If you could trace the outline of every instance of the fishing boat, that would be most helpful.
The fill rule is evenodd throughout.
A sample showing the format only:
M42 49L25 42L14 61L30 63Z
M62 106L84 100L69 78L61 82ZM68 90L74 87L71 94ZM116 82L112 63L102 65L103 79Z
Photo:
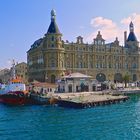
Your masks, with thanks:
M8 84L5 85L1 87L4 87L0 89L0 102L5 104L16 105L20 105L25 104L29 102L29 98L28 93L26 90L26 87L24 83L23 83L21 78L15 76L15 64L13 60L12 73L12 77Z

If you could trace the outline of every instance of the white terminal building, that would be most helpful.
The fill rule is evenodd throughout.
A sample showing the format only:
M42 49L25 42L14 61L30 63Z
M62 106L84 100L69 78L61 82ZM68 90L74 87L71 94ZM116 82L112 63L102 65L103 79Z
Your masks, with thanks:
M58 92L67 92L65 93L69 92L67 93L74 92L87 92L99 90L97 89L100 85L101 87L101 84L98 84L96 80L92 80L94 79L90 76L84 74L78 73L72 73L70 74L65 76L64 75L62 79L58 81Z

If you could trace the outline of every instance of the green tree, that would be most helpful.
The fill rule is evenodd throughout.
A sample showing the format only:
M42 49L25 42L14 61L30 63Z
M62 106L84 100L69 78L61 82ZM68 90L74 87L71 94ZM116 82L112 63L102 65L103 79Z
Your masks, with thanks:
M123 80L125 83L125 89L127 86L128 81L129 83L130 78L131 77L127 74L125 74L123 78Z

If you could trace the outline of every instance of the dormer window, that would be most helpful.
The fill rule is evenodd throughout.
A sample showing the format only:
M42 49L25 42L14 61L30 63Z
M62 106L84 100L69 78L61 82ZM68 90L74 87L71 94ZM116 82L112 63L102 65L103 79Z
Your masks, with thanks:
M94 44L97 45L104 45L105 44L105 40L103 39L101 33L100 35L100 31L99 31L95 39L94 40Z
M83 44L83 38L80 36L78 36L77 39L77 43L79 44Z

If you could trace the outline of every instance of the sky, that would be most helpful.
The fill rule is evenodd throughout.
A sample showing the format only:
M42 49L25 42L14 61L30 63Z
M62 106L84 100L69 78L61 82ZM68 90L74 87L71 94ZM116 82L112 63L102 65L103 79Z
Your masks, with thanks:
M0 69L9 68L11 65L12 58L18 63L23 62L27 62L27 52L32 44L38 39L44 36L47 31L48 27L50 23L50 11L55 8L56 12L56 20L60 30L63 35L63 41L67 40L71 42L76 42L76 37L80 35L84 37L84 43L91 43L96 36L98 31L101 31L102 36L106 41L106 43L114 41L117 36L122 46L123 44L123 32L126 31L129 33L129 25L130 21L133 21L135 28L135 33L139 41L140 39L140 10L139 6L140 4L140 0L94 0L0 0L0 61Z

